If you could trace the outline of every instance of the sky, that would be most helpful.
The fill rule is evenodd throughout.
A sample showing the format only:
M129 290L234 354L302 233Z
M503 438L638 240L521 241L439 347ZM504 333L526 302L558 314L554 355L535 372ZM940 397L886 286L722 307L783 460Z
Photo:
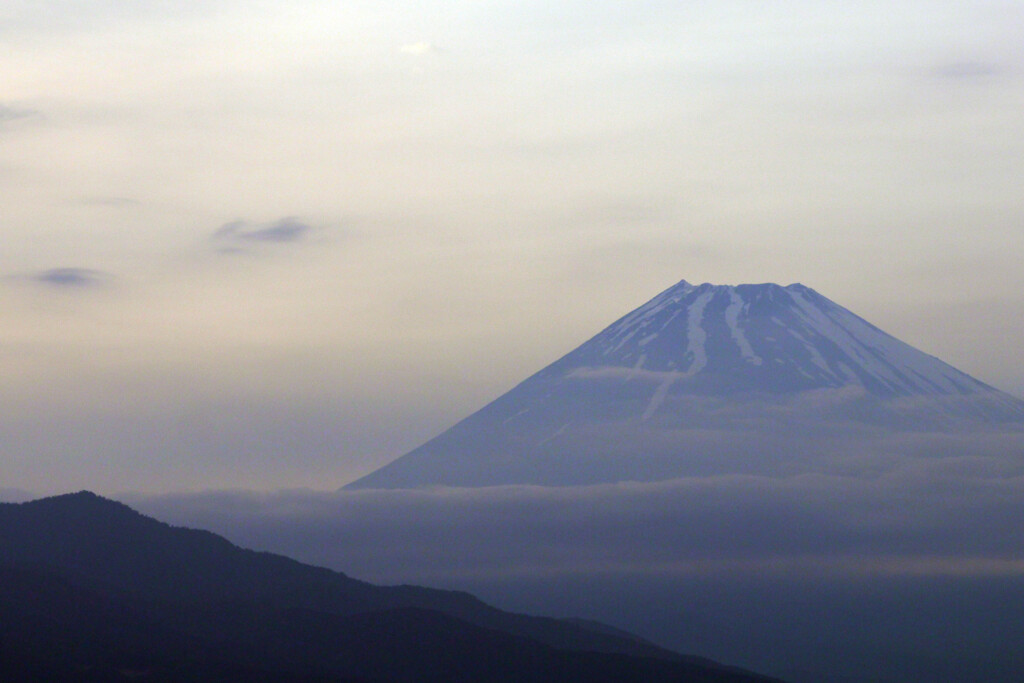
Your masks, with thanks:
M0 486L46 494L88 488L102 493L307 488L331 491L403 454L484 404L675 282L803 282L896 336L999 388L1024 397L1020 344L1024 336L1024 192L1024 42L1024 8L1017 2L676 2L204 2L11 0L0 8L0 363Z

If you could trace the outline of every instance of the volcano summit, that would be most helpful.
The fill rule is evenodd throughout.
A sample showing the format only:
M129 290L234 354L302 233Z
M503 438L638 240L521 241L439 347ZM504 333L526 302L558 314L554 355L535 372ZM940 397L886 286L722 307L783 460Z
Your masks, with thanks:
M993 447L1021 451L1024 440L1024 403L906 344L804 285L693 285L682 281L609 326L602 332L442 434L346 488L406 488L437 485L478 486L509 484L569 485L741 473L776 475L841 471L891 456L888 441L899 434L903 443L920 441L926 433L946 449L981 430L989 444L993 432L1001 435Z

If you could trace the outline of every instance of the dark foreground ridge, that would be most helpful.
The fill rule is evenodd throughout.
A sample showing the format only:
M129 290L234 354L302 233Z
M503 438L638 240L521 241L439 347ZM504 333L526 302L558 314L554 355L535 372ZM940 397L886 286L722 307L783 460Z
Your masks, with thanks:
M210 532L172 527L86 491L19 504L0 504L0 681L237 681L298 682L383 681L424 682L493 681L758 683L774 680L698 658L683 656L601 625L512 614L490 607L468 594L410 586L380 587L280 556L241 549Z

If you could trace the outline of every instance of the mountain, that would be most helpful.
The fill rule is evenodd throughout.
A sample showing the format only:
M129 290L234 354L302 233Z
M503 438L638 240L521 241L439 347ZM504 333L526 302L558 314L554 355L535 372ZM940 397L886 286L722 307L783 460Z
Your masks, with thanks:
M892 431L960 433L978 429L1019 429L1024 420L1024 403L898 340L805 285L691 285L683 280L617 321L590 340L448 430L390 464L354 482L345 488L406 488L435 485L478 486L509 484L569 485L727 473L789 473L820 469L820 450L850 440L862 445Z
M753 683L771 680L694 657L685 657L601 625L512 614L492 608L468 594L409 586L379 587L277 555L244 550L211 533L168 526L117 503L83 492L18 504L0 504L0 680L125 681L378 681L698 681L710 683Z

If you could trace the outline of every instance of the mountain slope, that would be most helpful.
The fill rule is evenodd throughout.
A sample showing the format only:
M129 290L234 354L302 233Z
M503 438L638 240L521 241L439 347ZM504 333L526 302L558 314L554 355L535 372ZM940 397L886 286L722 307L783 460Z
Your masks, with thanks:
M706 284L695 286L683 281L608 327L591 340L541 372L538 377L606 372L665 373L664 381L685 383L689 393L723 395L754 391L781 393L859 385L871 394L882 397L989 393L995 390L948 365L905 344L800 283L784 287L773 284L722 286Z
M136 513L125 506L84 492L20 504L0 504L0 672L25 680L122 680L141 670L150 680L391 680L402 681L549 680L753 681L768 680L658 648L645 642L581 624L500 612L467 594L408 586L380 587L274 555L243 550L208 532L171 527Z
M793 472L812 467L818 445L813 438L860 441L897 430L954 432L996 426L1015 430L1024 419L1024 403L904 343L804 285L692 285L683 281L631 312L576 349L445 432L392 463L345 488L401 488L433 485L478 486L520 483L566 485L736 472Z

